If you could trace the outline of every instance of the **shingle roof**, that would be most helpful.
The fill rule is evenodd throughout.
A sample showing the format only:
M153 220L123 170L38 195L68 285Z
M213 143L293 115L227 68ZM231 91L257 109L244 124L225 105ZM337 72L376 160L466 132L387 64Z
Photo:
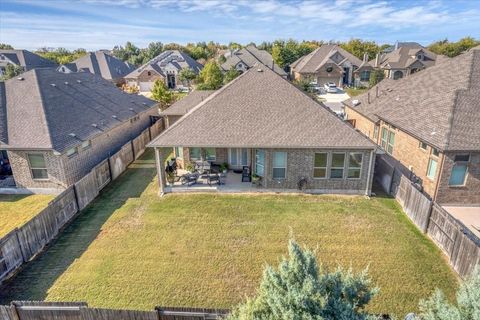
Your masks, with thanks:
M210 96L192 109L183 117L156 138L150 145L155 147L190 146L223 147L241 147L290 148L333 148L374 149L374 144L338 118L324 106L318 103L277 74L266 67L259 68L252 68Z
M111 55L106 53L103 51L97 51L95 52L90 52L85 55L66 65L70 69L75 69L71 71L76 71L82 69L101 76L105 79L109 80L113 80L121 78L133 71L135 68L127 62L124 62ZM73 64L76 67L72 67Z
M328 62L332 62L336 64L340 64L342 62L346 59L354 65L358 67L362 64L362 60L359 59L339 46L335 44L324 44L310 53L299 59L290 65L294 72L303 73L316 73L324 65ZM342 61L335 62L330 59L337 52L343 57Z
M375 87L370 90L370 103L368 103L368 92L343 103L374 121L381 119L415 136L421 140L442 150L480 150L480 86L480 50L473 49L463 54L405 78L398 80L383 80ZM359 104L353 107L353 100L358 100ZM375 97L378 86L379 98Z
M250 45L246 47L239 50L231 55L221 66L224 71L227 71L236 66L240 62L242 62L249 68L262 64L272 69L277 73L282 76L286 77L287 74L281 67L274 63L272 56L265 50L260 50L253 45Z
M197 90L193 91L178 101L173 104L165 110L160 113L162 115L184 115L194 107L200 103L204 100L214 92L214 90Z
M381 55L378 67L389 69L403 69L407 68L411 65L416 62L420 62L424 67L429 67L435 64L436 58L437 60L437 55L425 48L419 44L414 42L407 42L403 43L399 43L398 48L388 52L385 54ZM411 57L416 55L419 51L423 51L424 55L427 58L421 61L416 58ZM370 61L370 64L375 65L375 59Z
M105 131L109 130L130 119L139 113L156 106L156 102L139 95L132 95L125 93L103 78L86 72L65 74L58 72L54 69L35 69L25 73L19 78L10 79L5 82L5 90L0 90L6 94L5 106L0 108L0 144L3 148L26 149L51 149L62 152Z
M15 64L24 67L26 71L36 68L56 67L57 65L56 63L50 60L44 58L38 55L26 50L0 50L0 55L4 56Z
M169 63L176 64L181 68L189 68L197 73L204 67L202 65L192 58L187 54L178 50L168 50L163 52L148 62L125 76L125 78L130 79L135 79L146 69L152 69L156 71L161 74L165 74L164 69Z

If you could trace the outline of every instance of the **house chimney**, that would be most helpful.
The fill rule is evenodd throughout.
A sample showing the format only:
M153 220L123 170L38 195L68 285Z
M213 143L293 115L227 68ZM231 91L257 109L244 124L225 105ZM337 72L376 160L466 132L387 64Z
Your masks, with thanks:
M363 62L367 62L368 60L368 54L366 53L364 53L363 60Z
M377 53L375 58L374 67L377 68L378 68L378 67L380 63L380 53Z
M394 46L395 50L397 50L399 45L399 42L397 41L396 40L395 47Z

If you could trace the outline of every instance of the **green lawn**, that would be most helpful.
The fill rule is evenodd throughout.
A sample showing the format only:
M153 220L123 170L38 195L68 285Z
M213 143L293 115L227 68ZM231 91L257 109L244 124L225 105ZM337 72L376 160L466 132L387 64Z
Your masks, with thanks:
M293 233L298 242L318 249L318 256L325 266L333 268L339 264L352 267L357 271L369 265L371 277L381 290L370 306L370 310L377 313L391 313L403 316L408 312L417 310L418 300L431 294L435 287L442 288L451 299L457 286L457 279L434 244L419 232L400 210L395 201L389 198L378 198L286 195L226 195L210 194L158 196L153 163L150 152L144 156L143 161L132 167L116 181L110 185L92 205L68 227L60 238L46 253L30 264L6 288L0 288L0 302L8 303L12 300L48 300L87 301L90 306L141 309L152 309L155 305L218 307L230 307L254 293L260 279L265 263L276 264L286 251L289 232Z
M7 234L16 227L20 227L47 206L48 204L54 197L53 195L0 195L0 238Z
M366 88L361 89L353 88L346 88L345 90L347 94L351 97L354 97L364 93L368 91L368 89Z

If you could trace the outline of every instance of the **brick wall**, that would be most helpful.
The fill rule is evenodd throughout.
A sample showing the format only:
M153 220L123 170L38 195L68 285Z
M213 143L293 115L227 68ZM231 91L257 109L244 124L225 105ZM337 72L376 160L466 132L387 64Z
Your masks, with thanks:
M347 116L347 120L354 120L354 126L357 130L361 132L369 138L376 143L379 143L377 142L378 134L376 138L374 135L374 129L376 125L374 122L367 118L351 108L346 106L345 108L345 112Z
M169 115L164 117L165 120L166 128L170 127L172 125L182 117L181 115Z
M480 204L480 152L470 153L470 161L468 164L468 171L466 180L464 186L449 186L449 181L454 164L455 154L469 154L464 152L462 153L447 152L444 157L444 161L437 194L436 201L441 204Z

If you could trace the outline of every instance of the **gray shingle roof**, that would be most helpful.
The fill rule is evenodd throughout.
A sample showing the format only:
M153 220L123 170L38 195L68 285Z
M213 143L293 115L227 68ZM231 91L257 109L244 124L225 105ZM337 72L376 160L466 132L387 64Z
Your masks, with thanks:
M44 58L38 55L26 50L0 50L0 56L4 56L15 64L25 68L25 72L34 68L39 68L56 67L57 65L56 63L50 60Z
M184 115L194 107L200 103L204 100L214 92L214 90L197 90L193 91L178 101L173 104L165 110L160 113L162 115Z
M191 110L183 117L156 138L150 145L161 147L184 146L228 147L306 148L335 148L374 149L374 144L338 118L324 106L318 103L298 89L289 82L268 68L262 66L260 73L257 68L252 68L210 96Z
M424 67L429 67L434 66L437 58L437 55L425 48L419 44L414 42L407 42L403 43L399 43L397 49L394 48L393 50L381 55L379 65L375 66L376 59L371 60L370 64L374 65L375 67L379 67L387 69L403 69L407 68L411 65L416 62L420 62ZM411 58L416 55L419 51L422 51L425 59L421 61L416 58Z
M335 44L324 44L307 55L299 59L290 65L294 72L303 73L315 73L319 71L327 62L332 62L338 64L342 62L346 59L354 65L358 67L362 64L362 60L359 59L339 46ZM335 53L339 53L343 57L342 61L335 62L330 59Z
M377 85L379 94L376 98L377 87L370 89L370 103L368 103L368 92L343 103L374 121L381 119L415 136L421 140L442 150L480 150L480 86L480 50L473 49L463 54L405 78L398 80L383 80ZM354 107L352 103L353 100L359 100L359 104Z
M227 71L236 66L240 62L242 62L249 68L262 64L272 69L273 65L273 71L286 78L287 74L281 67L274 63L272 56L265 50L260 50L253 45L250 45L246 47L239 50L231 55L221 66L224 71Z
M51 149L62 152L105 131L109 130L130 119L139 113L156 106L156 102L139 95L132 95L125 93L103 78L86 72L65 74L58 72L54 69L36 69L22 74L22 80L15 78L5 81L5 90L0 91L5 93L5 106L0 108L0 144L3 148L26 149ZM77 137L70 136L73 132Z
M164 68L170 63L171 63L182 69L185 68L189 68L198 73L203 67L203 65L199 63L187 54L178 50L168 50L163 52L148 62L125 76L126 79L135 79L146 69L152 69L160 74L164 75Z
M82 69L101 76L105 79L110 80L114 80L122 78L131 72L135 69L133 66L126 62L124 62L111 55L106 53L103 51L98 51L94 52L91 52L77 59L70 63L65 65L68 68L73 71L81 70Z

